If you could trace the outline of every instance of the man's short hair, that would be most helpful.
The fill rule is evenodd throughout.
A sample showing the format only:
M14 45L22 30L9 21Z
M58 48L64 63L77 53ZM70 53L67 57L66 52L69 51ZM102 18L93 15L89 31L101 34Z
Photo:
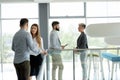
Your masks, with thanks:
M83 23L80 23L79 26L82 26L85 30L86 27L87 26Z
M54 27L55 26L59 24L59 22L57 21L53 21L52 24L53 29Z
M28 19L26 18L22 18L20 21L20 27L23 27L27 22L28 24Z

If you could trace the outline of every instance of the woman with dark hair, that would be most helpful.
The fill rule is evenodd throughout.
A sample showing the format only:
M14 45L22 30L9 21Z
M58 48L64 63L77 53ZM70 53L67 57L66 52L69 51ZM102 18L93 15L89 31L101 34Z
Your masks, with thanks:
M42 58L43 55L40 54L36 56L32 55L30 55L30 68L31 66L30 75L30 80L32 80L32 76L36 76L36 80L39 73L43 60L43 56ZM40 37L40 33L39 26L37 24L33 24L31 27L30 32L32 36L34 44L35 45L42 50L44 50L43 45L43 40L41 36ZM47 52L46 51L46 53L47 53Z

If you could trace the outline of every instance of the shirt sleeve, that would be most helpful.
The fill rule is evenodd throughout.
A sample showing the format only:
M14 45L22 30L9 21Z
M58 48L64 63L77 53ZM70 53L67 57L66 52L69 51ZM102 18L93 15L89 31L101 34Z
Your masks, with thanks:
M37 55L41 53L43 51L40 49L36 47L38 46L35 46L32 40L32 36L28 33L27 34L26 40L28 41L26 41L28 46L30 47L28 48L32 51L33 51L34 54L32 55Z

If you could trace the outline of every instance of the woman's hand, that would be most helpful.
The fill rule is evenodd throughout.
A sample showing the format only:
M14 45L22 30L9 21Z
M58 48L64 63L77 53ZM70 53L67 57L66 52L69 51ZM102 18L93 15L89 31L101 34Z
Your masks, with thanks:
M61 46L63 50L68 44L66 44Z
M48 54L47 51L44 50L40 53L46 55Z

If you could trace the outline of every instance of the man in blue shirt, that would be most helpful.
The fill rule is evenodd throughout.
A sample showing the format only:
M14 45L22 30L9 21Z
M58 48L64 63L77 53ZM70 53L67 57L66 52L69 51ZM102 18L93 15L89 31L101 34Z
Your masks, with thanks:
M62 80L62 79L63 65L61 56L60 52L61 54L61 49L65 49L63 48L67 45L62 46L57 32L58 32L60 27L59 26L59 22L58 21L54 21L52 24L52 27L53 29L50 34L50 49L53 49L51 50L52 60L52 80L56 80L56 70L58 67L58 80Z
M18 79L19 80L29 80L30 72L30 61L29 63L30 59L30 50L34 52L33 56L34 55L37 55L41 53L42 54L46 54L46 51L41 50L37 48L38 47L34 45L32 39L31 35L27 32L28 28L28 19L24 18L20 20L20 30L17 32L16 33L13 38L12 45L12 49L15 53L14 60L14 64L16 71Z

